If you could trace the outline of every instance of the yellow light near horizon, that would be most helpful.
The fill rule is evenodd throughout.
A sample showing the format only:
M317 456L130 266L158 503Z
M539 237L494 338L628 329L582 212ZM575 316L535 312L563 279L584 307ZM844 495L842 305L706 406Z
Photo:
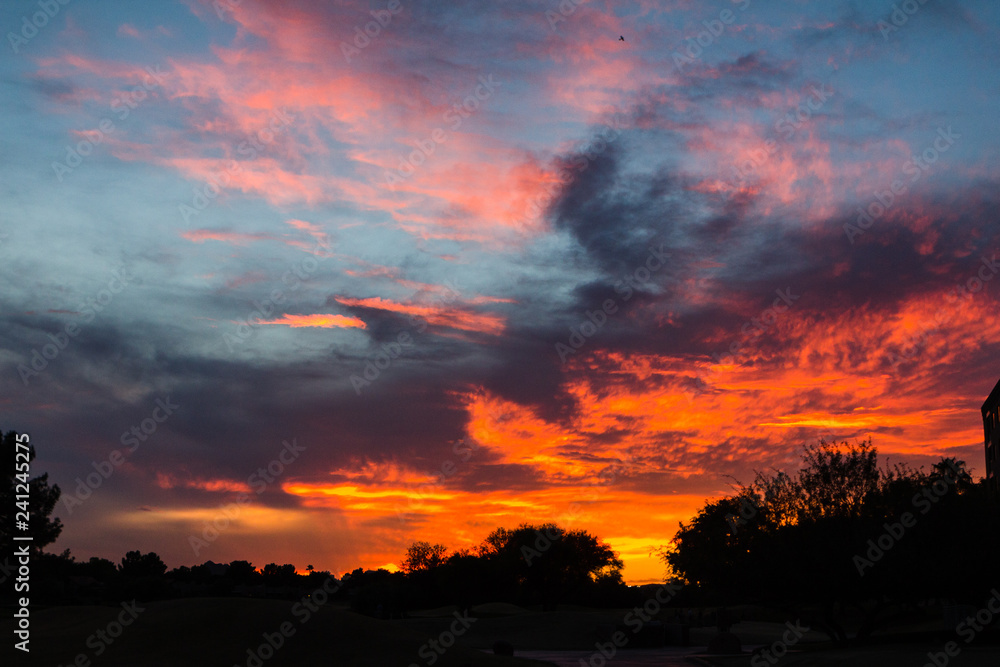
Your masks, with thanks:
M225 530L234 534L245 534L276 529L290 530L300 525L308 525L310 518L298 508L280 509L250 504L242 506L235 502L218 506L191 508L159 509L152 511L136 510L124 512L116 515L115 522L135 528L146 528L164 523L189 525L196 527L195 533L200 535L203 525L227 522Z
M356 485L338 485L334 486L299 484L289 484L282 487L285 492L297 496L336 496L348 498L401 498L443 500L449 500L454 498L454 494L442 492L435 492L424 490L420 488L405 487L382 490L365 490Z

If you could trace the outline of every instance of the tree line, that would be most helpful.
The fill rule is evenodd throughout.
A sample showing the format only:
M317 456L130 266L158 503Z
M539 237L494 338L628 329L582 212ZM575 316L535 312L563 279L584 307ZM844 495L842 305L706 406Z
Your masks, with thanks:
M958 604L979 605L996 580L991 571L1000 547L1000 505L983 480L973 481L962 461L944 457L928 471L880 462L877 449L870 439L853 444L821 442L804 447L801 467L795 472L758 472L750 484L735 483L733 494L707 501L689 522L682 522L671 543L660 549L668 581L684 586L673 605L717 609L745 605L774 609L828 633L836 642L869 635L896 622L926 617L929 605ZM571 530L549 523L495 529L478 546L451 551L445 545L419 541L407 548L397 571L356 569L341 576L336 597L372 616L393 617L415 608L455 605L462 609L486 602L505 602L551 610L564 603L625 608L643 599L644 592L623 582L621 559L605 541L583 530ZM42 474L29 480L35 598L45 603L92 602L198 595L251 595L293 598L335 576L310 567L301 575L292 564L270 563L260 568L245 560L168 569L156 553L127 552L119 564L99 557L78 563L67 550L57 555L43 551L63 530L59 519L50 518L61 491ZM0 488L0 553L11 553L15 485L19 482L12 455L5 458L5 479ZM16 435L2 435L4 450L13 451Z
M700 604L723 605L753 604L782 610L791 618L801 617L839 642L849 640L848 624L861 639L901 621L925 617L929 605L981 605L996 580L994 566L1000 543L1000 509L982 479L975 483L960 460L944 457L927 472L901 464L880 466L877 449L870 439L856 444L822 442L804 448L803 465L796 473L758 472L751 484L737 484L733 494L706 503L689 523L682 523L672 542L660 552L672 575L686 583Z

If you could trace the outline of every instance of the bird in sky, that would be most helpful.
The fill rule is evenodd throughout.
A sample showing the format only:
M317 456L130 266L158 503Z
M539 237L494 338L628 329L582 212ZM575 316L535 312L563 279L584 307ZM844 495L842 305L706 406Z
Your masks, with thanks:
M624 42L625 40L623 36L620 36L619 40Z

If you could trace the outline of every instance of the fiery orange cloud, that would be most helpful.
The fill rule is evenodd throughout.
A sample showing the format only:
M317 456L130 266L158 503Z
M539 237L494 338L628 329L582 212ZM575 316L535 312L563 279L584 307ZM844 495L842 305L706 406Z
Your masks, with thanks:
M288 480L281 489L301 503L289 516L335 511L347 530L378 534L377 543L357 555L367 563L396 563L415 539L442 543L452 549L473 547L495 528L554 521L568 528L582 528L605 539L623 558L630 584L661 580L665 569L652 550L669 543L680 521L688 521L707 499L731 492L730 474L742 469L741 482L753 477L746 463L794 471L800 464L801 446L819 439L849 440L871 436L885 457L946 455L951 448L978 440L982 432L975 413L953 390L932 407L924 404L935 364L950 362L1000 334L1000 323L991 320L989 299L949 300L946 293L910 297L893 316L865 309L847 311L820 326L804 300L762 335L782 343L778 351L755 339L725 364L707 358L583 351L566 364L564 386L578 408L567 422L550 422L533 410L478 389L454 395L466 414L466 436L482 450L457 463L455 475L443 476L417 470L395 461L361 460L329 473L334 481ZM515 487L483 489L462 485L463 476L481 465L503 465L522 470L529 482ZM917 335L921 343L904 377L885 372L882 361L892 349L909 346ZM419 314L422 307L375 299L341 299L341 303ZM866 361L845 366L842 355L864 344ZM738 329L715 335L720 350L740 334ZM262 516L262 535L280 530ZM948 318L936 317L945 308Z
M349 307L362 307L415 316L426 320L430 325L467 331L485 333L496 336L504 332L506 325L505 320L499 315L475 312L458 308L449 308L445 306L425 306L399 303L379 297L361 298L336 297L337 302Z
M287 485L284 491L301 498L305 507L343 510L350 525L365 526L398 517L383 529L392 546L367 553L373 563L399 557L409 542L421 539L458 548L474 546L495 527L553 520L572 528L584 528L606 539L626 561L626 579L633 583L657 580L664 570L652 550L669 543L680 521L688 521L706 499L731 492L729 473L750 461L792 471L800 465L801 446L819 439L844 440L873 436L884 457L945 455L952 447L977 440L981 433L972 410L951 398L935 406L920 405L924 394L898 391L899 379L878 370L883 349L870 342L870 363L847 368L840 361L841 351L857 345L859 330L871 334L870 340L909 341L946 302L944 294L911 299L895 319L864 310L844 313L838 322L820 329L804 306L799 313L790 312L767 334L783 342L782 356L797 361L783 364L763 344L751 344L726 365L705 359L596 352L567 364L566 385L578 408L569 423L550 423L531 409L480 391L457 395L467 413L466 435L490 454L489 460L533 471L533 487L472 492L447 479L436 479L392 465L374 465L335 484L301 483ZM990 302L970 300L957 305L947 327L939 327L924 341L925 365L976 348L978 341L1000 334L1000 323L982 329ZM921 386L934 373L919 370L907 380ZM696 481L700 492L679 492ZM980 332L969 338L974 322L980 322ZM747 470L741 481L749 482L753 472ZM479 465L475 457L464 465Z
M356 328L365 329L367 324L359 318L335 314L326 314L320 313L307 315L285 314L277 319L261 321L261 324L272 325L284 325L293 328L311 327L324 328Z
M670 495L671 509L667 509L661 499L608 486L559 486L528 492L500 491L490 492L457 490L445 484L419 486L367 484L343 484L331 485L294 483L283 486L285 492L301 498L306 508L334 508L344 513L350 526L357 530L370 523L381 523L387 516L396 519L381 529L392 546L366 552L363 557L370 562L398 562L410 541L421 540L445 544L453 550L477 546L494 528L515 526L522 522L541 523L553 521L568 529L586 529L605 538L623 557L629 582L644 583L663 579L663 565L651 552L665 543L659 535L672 533L672 527L696 507L699 498ZM633 532L632 526L638 523L634 512L642 512L645 529L658 526L659 530Z
M501 454L501 461L532 466L554 479L565 475L578 477L593 470L593 466L571 462L560 455L560 450L566 446L580 446L584 443L578 438L565 434L558 425L548 423L534 414L530 409L483 394L474 394L467 397L466 409L469 415L468 434L475 441Z
M413 540L440 542L453 549L473 547L496 527L554 521L568 528L583 528L605 539L623 558L630 584L661 580L665 569L652 550L669 543L680 521L688 521L707 499L731 492L729 474L750 462L794 471L800 464L801 446L822 437L839 440L873 436L883 456L944 455L954 446L978 440L981 432L972 411L954 393L934 406L922 405L924 391L900 392L901 379L879 370L885 345L907 345L915 333L924 332L918 363L904 379L918 388L933 380L933 365L973 350L984 340L1000 335L1000 323L986 324L991 301L971 298L952 304L944 294L930 294L909 299L894 317L862 309L846 312L821 328L804 304L787 313L766 335L783 343L778 353L756 340L725 364L702 358L596 352L569 360L564 384L578 408L567 422L551 423L532 410L479 389L454 395L466 413L466 436L479 448L449 476L429 474L392 461L361 460L329 474L337 481L289 480L281 489L302 503L293 513L338 512L347 530L378 533L379 541L358 555L369 563L396 563ZM512 488L483 489L463 486L461 479L479 465L499 465L521 468L532 482ZM840 356L860 343L867 340L869 362L845 367ZM409 313L411 306L374 299L347 301ZM928 324L945 305L951 308L948 320L928 332ZM726 334L719 334L720 349L729 344ZM261 531L278 530L262 523Z
M250 488L246 483L225 479L205 479L201 478L189 479L181 479L158 471L156 478L156 484L160 489L188 488L211 492L244 493L250 493Z
M476 451L489 452L491 460L530 468L543 476L539 487L526 489L471 490L459 488L446 475L430 475L407 469L395 463L374 463L333 471L332 475L348 479L337 483L287 483L282 490L301 498L305 508L331 508L344 512L351 525L360 526L394 516L398 519L384 528L396 541L397 547L367 554L373 563L389 558L399 559L409 541L420 539L444 543L454 549L476 546L495 527L554 521L569 529L584 528L607 539L625 560L628 581L639 584L663 578L663 565L651 552L669 541L679 520L688 519L703 498L693 494L676 494L665 488L661 493L649 493L632 487L629 477L656 471L649 462L628 458L629 443L594 451L588 449L599 425L583 420L570 436L563 427L543 420L531 410L479 391L459 396L468 411L468 441L477 444L468 461L455 462L460 477L464 467L477 465ZM604 411L622 409L621 401L604 406Z

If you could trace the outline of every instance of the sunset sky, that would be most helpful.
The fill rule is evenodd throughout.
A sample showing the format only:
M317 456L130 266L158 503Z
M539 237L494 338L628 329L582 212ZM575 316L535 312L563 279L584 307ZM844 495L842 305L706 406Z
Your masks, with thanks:
M1000 189L1000 4L990 0L892 2L632 1L202 1L156 2L15 0L0 7L4 54L0 61L0 429L28 432L39 453L33 468L61 486L64 533L50 549L119 560L127 550L156 551L170 567L242 559L342 571L397 564L413 540L472 547L499 526L551 521L597 534L622 555L630 584L660 579L664 568L654 554L702 504L763 469L796 469L805 443L872 438L885 459L925 467L944 455L965 459L978 479L984 472L980 406L1000 376Z

